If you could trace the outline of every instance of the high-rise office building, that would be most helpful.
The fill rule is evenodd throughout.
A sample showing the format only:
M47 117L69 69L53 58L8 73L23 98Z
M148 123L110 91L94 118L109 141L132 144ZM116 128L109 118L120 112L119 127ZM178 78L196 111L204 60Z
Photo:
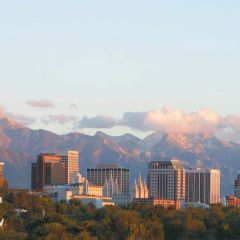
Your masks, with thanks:
M54 178L54 168L59 164L61 160L61 156L59 156L53 153L42 153L38 155L36 163L32 163L32 177L31 175L32 184L31 182L32 190L41 192L42 191L43 191L44 186L53 184L52 182ZM58 174L62 175L62 178L66 177L65 176L65 172L61 172Z
M197 169L189 169L187 170L186 171L186 195L185 202L188 203L201 203L208 204L219 203L220 201L220 170L212 169L205 170Z
M104 164L100 164L95 168L88 168L87 171L87 178L90 184L99 185L104 185L106 181L111 181L109 180L113 179L113 182L117 182L118 186L118 193L121 194L130 194L130 189L129 191L130 186L129 169L125 168L122 168L117 165L113 164L113 165Z
M237 177L236 181L235 179L234 188L234 193L235 197L240 198L240 173Z
M37 191L38 190L37 185L37 162L32 162L31 165L31 188L33 191Z
M51 175L51 185L62 185L66 184L66 172L65 163L64 163L61 161L59 161L59 162L53 165Z
M31 180L31 187L33 191L37 191L41 192L46 185L55 185L70 184L73 178L77 176L79 172L78 155L78 151L68 151L67 156L61 156L54 153L43 153L39 154L37 158L37 162L32 163Z
M0 187L3 187L4 181L4 163L2 162L0 162Z
M165 158L158 161L152 161L148 163L147 180L148 187L149 193L149 197L152 197L156 199L163 199L180 200L185 199L185 170L183 166L182 162L176 159Z
M62 156L61 159L61 160L65 165L65 175L66 183L69 184L72 182L73 178L74 178L78 175L79 171L79 155L78 151L68 151L68 154L66 156Z

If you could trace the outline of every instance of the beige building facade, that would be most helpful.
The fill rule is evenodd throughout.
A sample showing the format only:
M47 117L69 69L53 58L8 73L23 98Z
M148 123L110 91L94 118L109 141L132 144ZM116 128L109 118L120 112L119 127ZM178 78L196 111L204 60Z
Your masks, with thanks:
M67 184L71 184L74 177L75 178L79 172L79 155L78 151L68 151L67 155L61 157L61 161L64 162L65 166L65 176L66 182Z
M199 169L190 169L186 170L186 195L185 202L188 203L201 203L208 204L208 205L216 203L220 203L220 170L212 169L205 170Z
M152 161L148 163L147 179L147 183L149 192L149 197L157 199L165 199L178 200L185 199L185 170L183 167L182 161L175 159L164 158L158 161Z

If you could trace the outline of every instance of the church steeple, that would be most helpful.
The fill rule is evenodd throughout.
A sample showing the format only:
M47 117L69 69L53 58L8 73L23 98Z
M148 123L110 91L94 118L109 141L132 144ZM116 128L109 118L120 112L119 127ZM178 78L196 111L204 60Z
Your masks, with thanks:
M135 178L134 185L132 191L132 199L137 198L148 198L148 189L146 184L144 179L144 182L143 183L142 178L140 174L139 175L138 183Z

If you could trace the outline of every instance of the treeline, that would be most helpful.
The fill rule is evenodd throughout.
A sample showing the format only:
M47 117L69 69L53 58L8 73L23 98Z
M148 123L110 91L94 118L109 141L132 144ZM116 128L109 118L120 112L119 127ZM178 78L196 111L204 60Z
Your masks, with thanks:
M46 197L41 197L30 195L26 192L6 191L2 190L0 194L3 196L3 202L0 206L0 220L5 219L3 228L0 228L0 239L7 240L38 240L42 239L53 240L74 240L78 239L87 240L95 240L93 239L108 240L145 240L152 239L160 240L164 239L168 240L195 239L240 239L240 209L235 207L224 207L220 205L214 205L209 209L200 209L188 208L177 211L173 209L165 209L161 206L151 207L136 205L131 205L127 207L106 207L102 209L96 209L93 205L84 206L78 201L70 201L68 205L65 202L55 203ZM28 211L24 213L16 212L16 209L24 209Z

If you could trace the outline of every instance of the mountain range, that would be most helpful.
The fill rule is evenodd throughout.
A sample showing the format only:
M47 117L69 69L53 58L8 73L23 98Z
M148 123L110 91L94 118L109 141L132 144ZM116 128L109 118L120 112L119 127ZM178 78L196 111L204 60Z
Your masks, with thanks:
M102 132L98 132L93 136L77 133L72 133L64 135L60 135L44 130L33 130L18 123L11 119L4 116L0 116L0 161L5 162L5 175L11 187L18 188L30 188L31 162L36 160L36 156L41 152L55 152L59 154L64 154L70 149L79 151L80 155L80 171L84 176L87 167L94 167L98 163L116 163L123 167L130 167L132 179L140 173L146 178L147 162L151 160L157 160L163 157L175 157L182 160L186 168L194 167L211 168L216 168L221 170L221 185L222 195L233 193L233 182L240 169L240 144L236 142L224 141L212 134L194 134L172 133L163 133L159 131L155 132L143 139L137 137L130 134L125 134L121 136L110 136Z

